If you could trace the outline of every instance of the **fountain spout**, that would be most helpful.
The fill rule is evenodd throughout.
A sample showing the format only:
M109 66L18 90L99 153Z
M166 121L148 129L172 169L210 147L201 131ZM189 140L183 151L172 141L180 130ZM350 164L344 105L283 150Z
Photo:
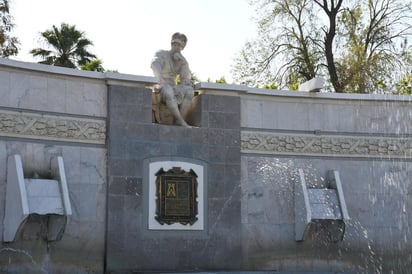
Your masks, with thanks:
M7 174L6 203L4 221L3 242L14 242L17 233L21 227L25 224L29 215L36 214L47 218L48 230L46 234L46 241L53 241L58 240L62 237L67 221L67 216L72 214L63 162L63 158L60 156L52 158L51 163L51 168L52 174L56 179L42 179L36 178L24 179L22 161L20 155L13 155L8 158Z
M345 221L349 220L349 216L338 171L334 170L328 171L328 177L327 175L328 184L326 188L308 188L306 182L303 170L299 169L298 171L300 180L296 182L295 187L295 241L304 241L312 223L326 223L333 224L329 227L333 230L331 234L333 241L339 241L343 240L345 229Z

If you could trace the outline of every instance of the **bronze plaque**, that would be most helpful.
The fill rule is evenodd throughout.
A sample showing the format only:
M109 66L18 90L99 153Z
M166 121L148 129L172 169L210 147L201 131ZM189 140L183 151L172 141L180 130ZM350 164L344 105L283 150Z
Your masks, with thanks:
M197 221L198 208L197 201L197 175L191 168L189 172L183 170L179 167L175 167L165 172L162 167L155 175L157 176L156 182L156 214L155 219L161 224L168 224L179 223L183 225L189 224L192 225Z

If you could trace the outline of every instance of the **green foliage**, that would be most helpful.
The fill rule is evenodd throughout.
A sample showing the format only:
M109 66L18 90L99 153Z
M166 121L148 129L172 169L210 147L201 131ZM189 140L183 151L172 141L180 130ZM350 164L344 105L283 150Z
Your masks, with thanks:
M224 76L220 77L222 78L216 79L215 81L211 81L213 80L209 77L207 80L208 83L214 82L216 83L223 84L227 84L227 82Z
M236 59L232 70L234 81L251 86L260 86L265 83L278 82L280 88L286 87L291 90L297 89L299 84L315 77L325 77L327 81L326 86L332 87L337 92L373 93L380 92L389 92L395 89L393 82L397 75L402 74L412 61L412 48L408 45L411 38L411 2L400 0L368 0L354 1L332 0L254 0L258 14L258 34L256 39L246 43Z
M291 72L288 76L287 84L287 88L290 90L294 90L294 91L298 90L301 79L298 72Z
M340 27L338 31L341 40L345 41L346 47L343 48L342 53L337 60L337 70L340 80L341 85L345 92L368 93L379 91L384 92L394 88L386 84L400 72L399 70L408 62L401 57L405 50L398 46L397 40L406 38L405 25L398 19L408 15L406 10L407 6L395 0L380 0L378 1L368 1L367 4L343 9L339 18Z
M196 74L195 73L191 73L191 78L190 80L193 85L199 82L200 82ZM177 75L176 79L176 83L179 84L181 83L181 80L180 75Z
M191 75L191 79L192 83L194 83L195 84L200 82L199 78L198 77L195 73L192 72Z
M274 90L278 89L278 85L275 83L265 83L263 86L264 89L269 89Z
M223 76L219 79L215 80L215 83L226 84L227 83L225 77Z
M7 57L17 55L19 50L18 46L20 45L19 40L15 37L9 35L15 25L12 22L12 18L10 14L9 5L9 0L0 0L0 57Z
M114 73L118 73L120 72L116 69L108 69L104 71Z
M81 70L91 71L104 72L105 70L102 65L102 61L99 59L94 59L86 64L81 66Z
M317 38L319 31L315 24L316 20L305 22L303 18L316 18L313 14L312 1L306 0L257 0L255 3L260 13L258 23L258 38L245 44L239 55L236 59L232 70L234 81L251 86L260 86L265 84L274 82L279 83L279 87L285 87L289 85L288 80L291 74L296 74L300 81L306 81L311 79L316 76L320 68L321 62L321 53L317 47L317 43L321 43Z
M405 76L397 83L396 88L397 86L396 94L405 95L411 95L412 93L412 72Z
M40 33L41 37L48 47L46 49L42 48L37 48L30 51L33 56L43 58L39 63L72 68L78 68L87 64L96 58L96 56L88 51L87 47L94 45L90 40L86 38L84 33L76 29L75 25L70 25L62 22L60 28L53 25L53 28Z

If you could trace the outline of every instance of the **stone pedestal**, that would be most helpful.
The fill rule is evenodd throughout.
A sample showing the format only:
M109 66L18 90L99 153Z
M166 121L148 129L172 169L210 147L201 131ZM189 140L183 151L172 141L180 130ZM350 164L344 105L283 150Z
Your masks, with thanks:
M191 119L198 127L190 128L152 123L152 93L151 89L117 86L110 86L109 91L109 145L108 172L109 178L107 253L107 271L165 271L211 269L241 269L240 189L240 97L199 95L194 99L195 110ZM193 170L198 177L197 203L198 207L197 221L192 225L166 224L161 225L155 218L156 195L152 194L156 190L154 174L161 168L165 171L175 167L188 171ZM171 188L172 194L177 189Z

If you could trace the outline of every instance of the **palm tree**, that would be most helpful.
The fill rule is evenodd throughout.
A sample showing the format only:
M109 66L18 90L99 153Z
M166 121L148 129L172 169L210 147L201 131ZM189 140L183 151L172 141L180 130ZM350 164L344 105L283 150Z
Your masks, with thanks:
M91 41L85 37L83 32L76 30L75 25L69 25L65 23L61 23L60 29L53 25L53 28L40 33L41 37L52 50L40 48L33 49L29 52L35 57L40 57L44 59L38 63L40 63L71 68L77 68L86 64L96 58L96 56L88 51L86 47L93 45Z

